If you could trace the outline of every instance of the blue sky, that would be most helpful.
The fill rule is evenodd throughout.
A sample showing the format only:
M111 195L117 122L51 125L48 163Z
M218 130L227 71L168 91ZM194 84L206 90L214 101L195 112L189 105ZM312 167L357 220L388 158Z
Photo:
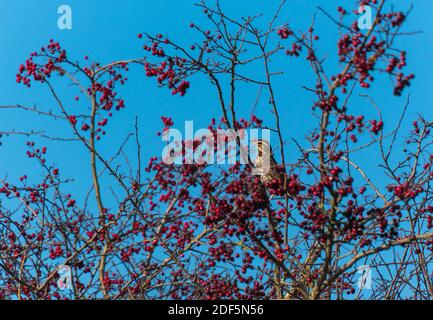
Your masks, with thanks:
M103 63L142 56L141 43L136 37L138 32L161 33L188 45L195 41L195 33L188 27L189 23L203 24L207 22L200 9L194 6L195 1L164 0L160 1L136 0L117 1L111 0L72 0L58 1L0 0L0 37L2 44L0 55L0 105L19 104L54 110L55 106L45 87L39 86L28 89L14 83L18 66L28 57L29 53L48 43L49 38L59 41L72 58L79 60L86 55ZM101 143L101 149L110 157L128 133L133 131L135 116L139 117L142 141L146 151L143 155L144 159L161 152L162 143L155 133L161 128L160 115L172 116L181 129L184 120L193 120L198 127L207 125L211 118L219 115L213 88L202 79L191 79L191 89L185 97L172 96L168 90L156 87L154 80L145 78L141 70L134 70L129 75L130 83L121 91L128 107L118 114L109 127L109 138ZM414 83L405 93L411 94L408 124L419 112L431 120L433 113L431 103L431 87L433 40L432 4L430 0L417 0L405 31L423 30L422 34L401 38L398 45L408 51L408 70L417 74ZM282 56L273 60L274 71L285 71L276 83L277 98L281 106L282 125L286 137L293 137L301 141L308 129L313 127L317 120L310 115L313 97L300 87L313 84L312 74L304 60ZM51 151L49 159L59 164L64 174L77 179L74 188L87 190L88 184L83 184L90 175L87 156L81 147L76 148L65 143L45 141ZM59 123L45 120L30 113L7 110L0 110L0 131L21 130L45 130L48 134L66 137L72 133ZM310 23L318 5L332 14L336 14L336 8L341 2L354 5L355 1L319 0L288 0L288 4L281 14L280 23L288 22L296 29L305 29ZM33 173L25 156L24 138L13 137L2 140L0 163L0 178L8 174L12 177ZM378 82L374 89L368 92L382 106L386 128L396 122L405 98L393 98L390 82L385 79ZM263 1L253 0L232 1L222 0L222 6L230 16L245 16L264 12L263 24L267 22L278 5L278 0ZM335 50L338 33L332 22L319 13L316 26L320 38L321 54L332 57ZM240 114L248 115L257 95L257 87L242 86L238 96ZM62 31L57 28L57 8L64 3L71 6L73 14L73 29ZM355 114L364 113L376 118L373 107L360 98L355 98L350 106ZM260 100L258 113L265 118L269 116L269 108L264 97ZM65 87L60 90L70 101L74 94L72 88ZM337 62L331 59L327 64L330 70L338 70ZM288 160L295 160L294 148L287 148ZM405 9L409 6L408 2L394 1ZM373 164L369 169L371 173L381 174ZM360 160L372 160L367 156L360 156Z

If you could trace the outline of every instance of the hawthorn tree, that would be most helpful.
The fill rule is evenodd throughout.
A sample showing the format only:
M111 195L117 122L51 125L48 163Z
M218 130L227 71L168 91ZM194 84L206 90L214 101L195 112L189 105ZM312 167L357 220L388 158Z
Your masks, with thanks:
M138 34L138 41L143 44L143 56L136 59L117 61L104 65L87 58L79 62L55 40L34 53L20 67L15 81L28 87L38 84L45 87L53 97L57 110L52 112L43 107L5 106L1 109L17 109L65 122L73 136L63 143L79 143L88 157L87 165L92 175L91 191L79 190L73 195L63 190L71 182L62 172L62 164L53 164L43 138L57 140L32 131L20 133L30 135L26 152L41 168L15 181L4 180L0 188L0 296L5 299L352 299L356 298L393 299L407 298L428 299L433 295L431 269L433 228L431 122L418 118L409 133L399 133L410 100L402 98L402 116L396 127L385 131L381 108L369 94L370 87L384 84L376 78L387 74L394 88L389 93L400 97L415 77L406 71L406 51L397 46L408 13L394 9L387 0L362 0L330 13L319 8L318 14L330 19L339 35L337 56L324 58L328 54L319 52L319 31L315 30L316 16L308 30L300 31L288 24L280 24L280 14L286 4L283 0L265 25L261 16L239 18L227 16L219 4L197 3L209 21L207 26L191 25L198 37L187 45L163 35ZM142 157L142 143L138 125L113 156L100 147L100 140L111 134L105 131L108 122L116 127L115 115L128 105L117 92L119 87L128 84L127 73L130 68L140 68L161 87L169 88L172 94L182 96L194 89L194 81L206 82L214 91L221 119L209 119L209 129L216 134L219 129L267 128L273 132L273 153L285 173L283 181L275 180L265 184L252 173L253 165L166 164L158 149L146 165ZM313 105L304 107L318 119L301 142L286 136L279 97L288 93L275 90L280 74L286 71L284 65L271 63L276 55L308 64L312 82L296 92L314 97ZM272 112L261 115L240 109L237 92L238 86L248 86L266 97ZM361 95L366 103L377 109L376 120L353 114L350 106L355 93ZM370 176L352 156L363 152L381 167L382 175ZM374 8L371 29L359 30L357 9L361 4ZM71 267L72 285L70 290L58 290L59 266ZM65 90L72 91L83 108L71 107L60 96ZM360 266L375 275L371 290L361 290L368 279L357 272ZM251 77L244 67L253 65L264 71L260 77ZM122 157L124 146L133 139L137 152ZM163 132L175 125L170 117L163 117ZM299 155L294 163L286 161L289 148ZM402 135L408 136L403 153L399 147ZM328 59L338 60L338 68L327 66ZM128 162L131 158L137 159L135 167ZM21 132L3 132L7 136ZM114 190L110 198L106 190Z

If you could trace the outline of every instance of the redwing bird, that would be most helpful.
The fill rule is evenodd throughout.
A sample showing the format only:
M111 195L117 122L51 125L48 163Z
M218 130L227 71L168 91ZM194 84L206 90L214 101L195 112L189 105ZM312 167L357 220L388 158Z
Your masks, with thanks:
M285 174L284 169L279 166L274 157L269 141L260 139L254 141L257 147L257 156L254 162L255 173L260 176L262 183L266 185L274 181L278 181L279 183L284 184L284 180Z

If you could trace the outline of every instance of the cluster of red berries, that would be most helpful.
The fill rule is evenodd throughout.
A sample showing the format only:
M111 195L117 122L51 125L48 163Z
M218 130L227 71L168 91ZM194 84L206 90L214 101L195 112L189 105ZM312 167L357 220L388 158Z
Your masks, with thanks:
M158 34L150 47L146 45L143 48L153 56L166 59L158 64L152 64L146 61L145 66L146 76L151 77L156 77L159 84L167 87L172 90L172 95L178 94L184 97L191 84L186 80L182 70L186 62L186 59L178 57L171 57L167 55L161 45L168 44L170 43L168 39L162 40L163 36Z
M19 70L16 76L16 83L22 83L29 88L31 85L31 79L36 81L43 82L45 78L49 78L54 71L58 71L60 75L63 75L63 71L59 65L66 60L66 51L60 47L60 44L51 39L49 44L45 47L41 48L40 52L34 52L30 54L30 58L26 60L25 64L20 65ZM45 64L38 64L33 60L39 57L46 58L47 60Z
M293 31L289 30L286 26L285 28L282 28L277 31L277 33L280 37L282 39L286 39L291 35L293 35Z

